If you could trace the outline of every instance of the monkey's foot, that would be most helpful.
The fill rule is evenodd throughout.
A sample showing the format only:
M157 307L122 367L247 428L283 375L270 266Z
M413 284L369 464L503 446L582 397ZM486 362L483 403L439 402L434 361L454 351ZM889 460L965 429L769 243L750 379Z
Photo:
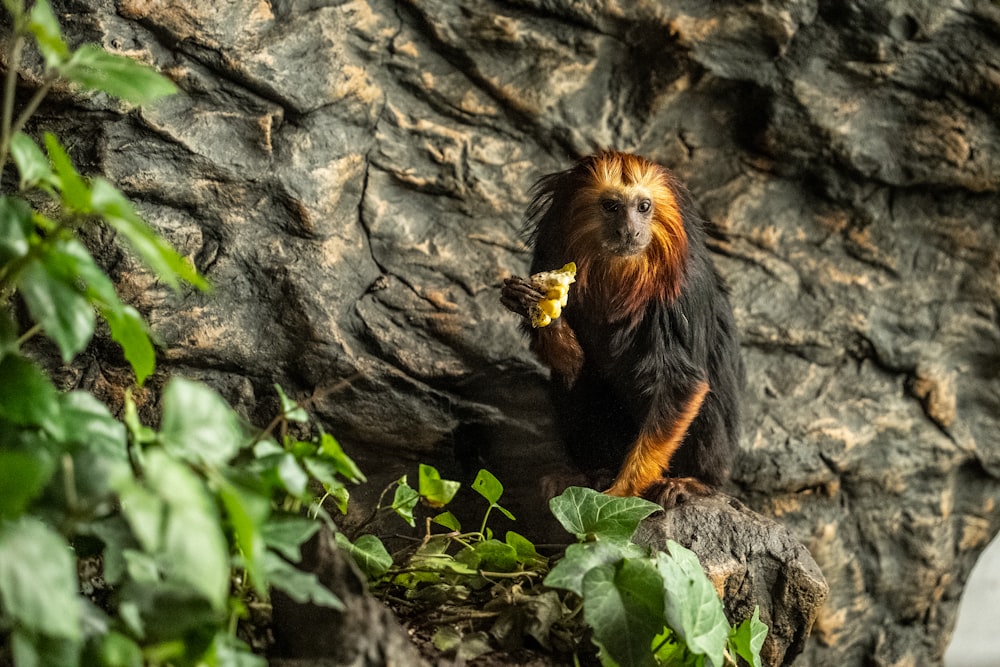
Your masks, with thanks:
M500 300L502 305L512 312L523 317L528 318L531 309L537 305L540 301L545 299L545 294L535 288L529 280L519 276L512 276L505 279L502 287Z
M643 491L642 497L660 505L666 510L688 501L691 497L712 495L712 488L696 479L691 477L685 478L664 478L653 483Z

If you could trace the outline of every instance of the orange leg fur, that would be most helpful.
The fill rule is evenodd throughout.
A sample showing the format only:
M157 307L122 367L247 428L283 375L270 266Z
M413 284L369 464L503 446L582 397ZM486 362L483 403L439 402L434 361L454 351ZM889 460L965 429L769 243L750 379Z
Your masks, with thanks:
M681 444L692 422L699 412L702 404L709 390L708 382L702 381L683 406L676 421L665 430L661 429L651 432L643 431L629 452L615 481L605 493L614 496L640 496L652 484L662 479L664 473L669 467L669 461Z

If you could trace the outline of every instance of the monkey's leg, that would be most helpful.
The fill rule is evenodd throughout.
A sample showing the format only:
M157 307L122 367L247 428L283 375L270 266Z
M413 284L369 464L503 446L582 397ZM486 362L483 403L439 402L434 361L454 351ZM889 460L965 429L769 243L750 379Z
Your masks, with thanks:
M668 470L670 460L681 444L692 422L696 417L709 390L709 384L702 380L676 413L676 418L668 424L646 426L629 452L614 483L605 493L616 496L645 496L650 487L657 485L682 488L660 489L658 495L675 500L684 492L696 495L703 495L705 490L696 488L705 486L691 478L663 478L664 472Z

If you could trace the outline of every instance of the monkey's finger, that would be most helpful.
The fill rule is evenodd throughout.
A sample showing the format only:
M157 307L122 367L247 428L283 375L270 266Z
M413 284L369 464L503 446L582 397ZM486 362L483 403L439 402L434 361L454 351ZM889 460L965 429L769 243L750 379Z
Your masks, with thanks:
M530 304L535 303L545 298L545 294L540 291L525 279L518 276L514 276L504 280L504 284L502 290L502 296L511 299L519 299L526 306Z

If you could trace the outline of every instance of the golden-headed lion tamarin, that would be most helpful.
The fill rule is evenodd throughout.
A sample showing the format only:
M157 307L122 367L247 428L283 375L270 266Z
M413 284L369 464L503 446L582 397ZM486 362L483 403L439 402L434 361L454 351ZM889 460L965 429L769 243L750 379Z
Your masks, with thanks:
M616 152L605 152L582 159L569 169L543 177L535 186L524 220L533 249L532 274L576 262L576 280L560 317L543 327L524 326L531 339L531 349L552 370L551 393L562 438L575 465L611 495L640 495L669 506L689 494L704 494L727 479L738 445L738 395L745 376L727 291L708 254L700 221L693 213L687 192L666 168L638 156ZM516 276L505 279L500 300L509 310L526 317L530 308L546 297L529 280Z

